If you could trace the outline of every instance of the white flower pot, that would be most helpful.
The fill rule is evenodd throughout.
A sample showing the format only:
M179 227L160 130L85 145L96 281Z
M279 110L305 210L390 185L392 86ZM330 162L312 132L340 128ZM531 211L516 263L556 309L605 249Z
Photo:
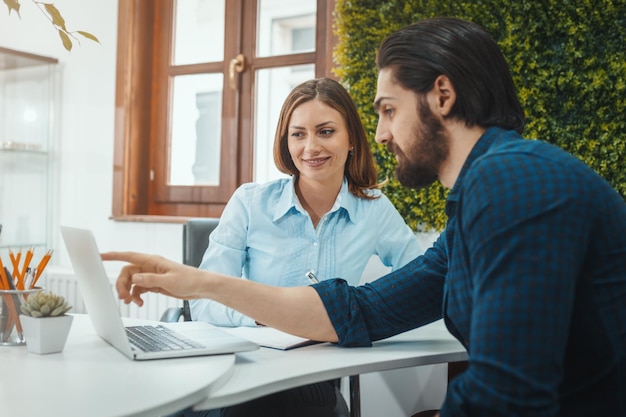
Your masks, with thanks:
M38 354L44 354L61 352L65 345L71 326L73 319L73 315L65 315L54 317L42 317L38 318L22 315L20 317L27 349L31 352Z

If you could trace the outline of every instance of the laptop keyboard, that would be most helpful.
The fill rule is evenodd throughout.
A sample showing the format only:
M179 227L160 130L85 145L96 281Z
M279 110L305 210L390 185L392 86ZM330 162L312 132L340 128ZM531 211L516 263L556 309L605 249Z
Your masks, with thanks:
M166 327L158 325L156 326L144 325L142 326L130 326L126 327L126 332L131 343L143 351L149 352L179 350L205 347L200 344L188 339L182 337L170 329Z

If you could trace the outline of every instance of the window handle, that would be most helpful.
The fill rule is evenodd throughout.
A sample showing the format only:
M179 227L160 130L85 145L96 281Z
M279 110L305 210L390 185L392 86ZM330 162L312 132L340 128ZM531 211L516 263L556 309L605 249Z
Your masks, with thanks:
M240 73L244 71L245 67L245 58L243 54L239 54L234 58L230 60L229 67L229 80L231 89L238 91L238 82L237 84L238 79L236 77L236 73Z

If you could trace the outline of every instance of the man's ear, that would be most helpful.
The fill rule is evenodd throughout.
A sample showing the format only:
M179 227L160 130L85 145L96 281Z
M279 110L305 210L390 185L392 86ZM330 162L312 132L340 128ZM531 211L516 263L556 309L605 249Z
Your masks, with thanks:
M449 115L456 100L456 93L453 85L449 78L445 75L440 75L435 79L431 92L433 95L431 105L435 105L433 111L445 118Z

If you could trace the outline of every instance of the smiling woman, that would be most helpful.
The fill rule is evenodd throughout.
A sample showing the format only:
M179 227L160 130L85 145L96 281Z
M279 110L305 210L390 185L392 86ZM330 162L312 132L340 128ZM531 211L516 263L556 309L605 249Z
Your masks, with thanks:
M344 176L344 169L351 147L350 140L342 114L318 100L312 100L301 105L294 110L291 116L288 133L288 149L294 164L299 173L296 189L296 193L304 209L309 213L314 227L316 227L323 215L331 209L341 188Z
M274 144L274 160L278 170L289 177L262 183L247 183L238 188L228 203L211 238L201 268L279 286L294 286L309 285L305 274L312 271L321 281L339 276L356 286L371 256L378 256L384 265L397 269L421 253L416 238L387 198L379 189L378 178L369 146L356 108L347 92L341 84L326 77L304 82L293 89L284 102L278 120ZM229 326L256 325L252 319L209 300L191 301L192 318Z
M300 83L288 94L280 112L274 143L274 161L279 171L289 177L262 183L247 183L237 189L225 208L218 225L210 237L209 245L200 268L275 286L290 287L310 285L307 276L315 276L321 282L336 277L340 277L357 286L371 257L376 255L383 264L396 270L419 255L420 249L416 237L387 198L381 193L371 151L355 105L342 85L328 78L319 78ZM334 381L327 381L235 407L227 415L246 415L245 410L253 409L256 415L284 415L279 412L281 407L289 407L285 415L308 415L327 416L338 405L345 405L341 396L335 397ZM253 319L214 301L202 299L190 301L192 319L227 326L257 326Z

